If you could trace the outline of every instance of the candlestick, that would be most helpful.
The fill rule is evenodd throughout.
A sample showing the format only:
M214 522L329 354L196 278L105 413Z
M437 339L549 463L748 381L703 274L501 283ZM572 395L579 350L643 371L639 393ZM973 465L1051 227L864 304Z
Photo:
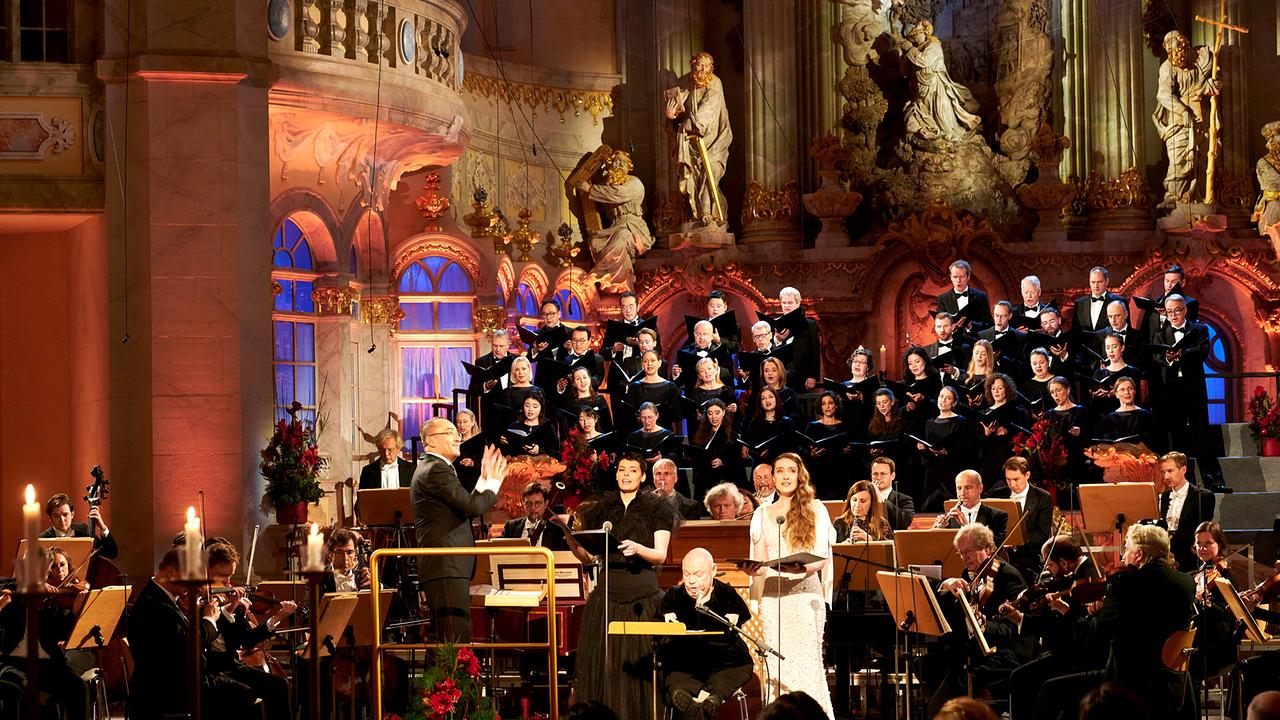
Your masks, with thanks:
M881 372L885 372L887 369L885 364L886 360L886 346L882 344L879 349L879 368Z
M203 580L205 576L203 545L204 541L200 529L200 519L196 516L194 507L189 507L187 511L187 518L184 528L184 534L185 542L182 557L183 563L182 574L185 579L192 580Z
M324 570L323 553L323 537L319 534L317 523L312 523L310 533L307 539L307 546L306 563L303 569L306 572L315 572Z
M43 579L41 546L38 541L41 523L40 518L40 506L36 499L36 494L33 484L27 484L25 491L25 503L23 507L23 526L27 549L22 568L21 584L24 589L31 590L38 589Z

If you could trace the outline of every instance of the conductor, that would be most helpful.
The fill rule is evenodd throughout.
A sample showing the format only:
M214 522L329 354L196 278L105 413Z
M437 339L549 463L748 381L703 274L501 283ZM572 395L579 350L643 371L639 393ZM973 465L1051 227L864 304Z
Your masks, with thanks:
M486 447L481 464L480 476L473 491L469 492L462 487L452 463L460 454L461 435L451 421L435 417L423 427L421 435L424 448L424 454L414 475L410 491L418 547L455 548L475 547L469 518L482 514L494 504L506 470L506 460L494 445ZM453 555L449 556L426 556L418 558L418 572L427 603L431 609L436 639L441 642L470 642L469 583L474 574L475 560L473 556Z

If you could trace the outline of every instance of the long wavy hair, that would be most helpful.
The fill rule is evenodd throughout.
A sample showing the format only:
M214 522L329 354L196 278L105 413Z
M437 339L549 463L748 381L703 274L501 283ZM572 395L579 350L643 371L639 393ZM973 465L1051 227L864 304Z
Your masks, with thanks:
M864 529L874 540L884 540L889 534L890 526L886 518L884 506L880 500L876 487L870 481L861 480L854 483L846 494L844 511L838 519L843 520L851 529L854 524L855 517L851 507L851 500L856 493L862 491L868 492L871 498L867 523Z
M797 466L798 472L796 489L792 496L786 513L787 537L793 549L812 548L816 539L816 515L813 505L816 496L809 474L801 457L794 452L787 452L779 455L773 462L775 473L779 462L789 460Z

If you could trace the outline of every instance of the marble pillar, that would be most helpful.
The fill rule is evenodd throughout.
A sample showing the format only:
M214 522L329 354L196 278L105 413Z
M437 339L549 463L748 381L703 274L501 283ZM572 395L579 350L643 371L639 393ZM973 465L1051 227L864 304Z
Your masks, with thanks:
M112 527L120 536L122 570L135 577L147 577L181 525L186 508L204 501L206 530L244 543L246 520L255 517L261 491L256 462L272 426L272 358L268 146L266 5L258 0L192 0L186 3L135 4L127 13L125 0L109 0L104 7L104 52L96 71L106 85L106 195L110 344L111 421L108 428L114 477Z
M797 39L797 0L747 0L744 5L743 24L746 94L746 117L735 121L736 138L743 138L747 159L747 196L743 203L741 241L746 244L767 244L771 246L799 248L801 243L798 190L799 170L798 158L805 149L799 146L798 77L796 57Z
M654 28L655 38L656 88L660 90L649 100L660 109L663 101L660 91L675 86L678 79L690 70L690 60L694 54L704 50L702 38L703 26L703 3L699 0L654 0ZM656 234L661 241L679 226L678 213L688 205L678 193L676 165L671 150L673 141L668 122L659 110L657 117L654 160L655 166L655 186L647 201L654 209ZM656 219L665 215L669 220Z
M1113 3L1091 0L1085 4L1087 77L1084 96L1085 112L1090 126L1088 140L1083 149L1091 159L1089 169L1109 178L1117 178L1130 167L1146 168L1146 157L1143 138L1151 124L1149 95L1154 99L1154 87L1150 92L1144 87L1143 60L1146 50L1142 32L1142 5L1137 3Z
M1089 0L1062 0L1060 7L1064 52L1062 87L1063 122L1061 131L1071 140L1071 147L1064 153L1060 167L1060 175L1065 178L1074 175L1082 179L1088 176L1092 143L1089 118L1088 101L1085 92L1088 85L1088 20L1086 10Z
M829 0L799 0L798 20L799 66L802 70L798 87L800 116L798 120L800 144L807 151L809 138L821 138L830 133L840 134L840 97L836 86L844 71L844 65L838 45L832 42L832 34L840 19L836 4ZM806 190L815 190L820 183L818 162L806 151L799 154L801 186Z

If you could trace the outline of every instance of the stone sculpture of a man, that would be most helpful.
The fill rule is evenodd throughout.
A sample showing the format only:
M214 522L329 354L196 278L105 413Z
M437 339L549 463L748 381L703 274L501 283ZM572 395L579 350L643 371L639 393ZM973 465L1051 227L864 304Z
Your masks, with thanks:
M681 77L676 87L665 90L665 116L674 135L672 155L676 161L680 192L687 197L694 225L725 225L727 217L724 201L718 187L725 170L732 134L721 81L714 73L714 61L710 53L700 52L691 58L691 72Z
M1166 147L1169 165L1164 182L1165 195L1158 208L1171 209L1178 203L1193 202L1197 187L1197 177L1206 157L1208 140L1208 107L1202 107L1202 100L1218 93L1218 84L1211 78L1212 52L1204 46L1192 47L1186 37L1176 30L1165 34L1163 45L1168 56L1160 67L1155 110L1152 117L1155 126Z

